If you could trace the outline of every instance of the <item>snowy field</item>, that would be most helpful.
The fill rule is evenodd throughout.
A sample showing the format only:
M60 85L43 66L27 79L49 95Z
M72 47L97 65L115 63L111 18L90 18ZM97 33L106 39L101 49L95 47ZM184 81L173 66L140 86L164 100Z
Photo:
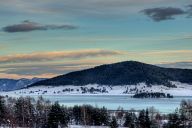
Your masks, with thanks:
M111 127L101 126L83 126L71 125L72 126L68 126L68 128L109 128ZM121 128L126 128L124 127L118 127Z
M107 126L87 126L73 125L69 125L68 128L111 128ZM1 128L10 128L8 127L0 127ZM124 127L117 127L120 128L126 128ZM22 127L16 127L19 128L24 128Z
M42 86L34 87L18 90L7 92L1 92L1 95L7 95L11 96L18 95L132 95L139 92L160 92L169 93L174 96L192 96L192 85L185 84L178 82L172 82L175 86L176 84L176 88L171 88L161 85L154 85L150 87L145 84L146 83L141 83L137 85L132 85L112 86L108 86L93 84L94 85L78 86L74 86L70 85L66 86L56 86L58 87L50 86Z

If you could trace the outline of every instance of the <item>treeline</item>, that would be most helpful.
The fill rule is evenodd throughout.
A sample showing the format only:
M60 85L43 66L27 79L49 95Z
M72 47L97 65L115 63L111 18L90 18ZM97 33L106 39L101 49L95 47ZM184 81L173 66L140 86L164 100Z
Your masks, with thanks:
M168 94L157 92L150 93L146 92L142 92L144 93L138 93L132 96L134 98L173 98L173 96L168 93Z
M112 128L118 128L119 126L123 127L134 128L192 128L192 101L182 101L179 109L177 109L175 113L165 115L157 113L159 112L153 108L151 108L137 112L133 111L126 111L119 107L117 110L108 110L104 107L102 108L94 107L90 105L84 105L80 106L68 107L61 105L57 102L53 103L40 97L36 100L32 98L28 97L10 98L12 97L0 97L0 127L23 127L46 128L55 128L60 127L62 128L70 126L68 125L97 126L109 126Z

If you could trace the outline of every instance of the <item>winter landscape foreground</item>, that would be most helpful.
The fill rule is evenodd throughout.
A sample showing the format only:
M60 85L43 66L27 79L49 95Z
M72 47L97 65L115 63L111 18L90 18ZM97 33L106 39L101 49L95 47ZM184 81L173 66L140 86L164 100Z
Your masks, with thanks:
M2 114L1 125L12 127L48 127L52 128L61 127L88 127L95 126L116 128L118 127L141 128L191 128L192 124L192 111L192 87L191 82L192 70L164 68L139 62L131 61L126 61L112 64L97 66L98 67L73 72L48 79L38 81L29 85L24 86L20 88L8 91L4 90L1 91L1 104L0 109ZM133 97L136 95L141 96L142 97ZM10 84L4 84L5 87ZM4 80L3 83L7 83Z
M191 128L192 124L192 114L191 110L192 106L192 100L182 100L179 105L177 109L173 112L166 113L160 113L158 109L151 107L145 109L137 110L132 109L128 110L124 110L121 106L115 110L110 110L105 107L101 107L89 105L76 105L69 107L70 106L61 105L57 102L51 102L45 99L41 96L35 99L30 97L20 97L16 98L7 96L5 97L0 97L0 112L1 114L0 119L0 123L2 127L18 127L25 128L31 127L38 128L36 127L47 128L67 128L65 127L74 128L119 128L123 127L128 128Z
M11 118L7 116L3 117L3 122L1 122L1 126L10 127L38 127L36 126L45 127L52 127L85 128L134 128L138 127L147 128L151 127L158 128L191 128L192 116L191 110L192 106L192 85L172 81L171 83L176 87L168 87L161 85L157 85L149 86L144 83L136 84L138 85L111 86L97 85L97 84L82 86L42 86L30 87L18 90L10 91L2 91L1 95L6 97L2 98L1 99L0 105L2 113L7 113ZM158 92L169 93L175 97L173 98L146 98L142 99L138 98L132 98L131 95L142 92ZM179 123L182 127L176 127Z

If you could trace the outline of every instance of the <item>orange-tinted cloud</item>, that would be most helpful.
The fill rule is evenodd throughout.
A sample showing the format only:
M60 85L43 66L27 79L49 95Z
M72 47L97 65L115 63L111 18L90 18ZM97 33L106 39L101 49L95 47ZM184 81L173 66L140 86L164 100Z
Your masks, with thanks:
M10 64L0 65L0 78L16 78L14 79L21 78L31 78L35 77L44 78L48 78L63 74L65 74L69 72L76 71L89 68L94 67L98 65L107 64L119 61L114 59L109 59L105 58L107 59L89 59L73 61L56 63L50 62L52 63L32 63L14 64Z
M44 78L65 74L72 71L76 71L89 68L94 67L98 65L106 64L123 61L132 60L140 61L146 63L155 64L159 64L166 67L175 67L179 68L179 66L183 65L183 62L189 62L192 58L191 59L192 50L168 50L160 51L162 50L142 51L130 51L126 52L118 51L114 51L100 50L97 49L93 50L85 50L73 51L57 52L53 52L39 53L25 54L21 56L16 55L5 62L1 62L0 67L0 71L1 77L15 78L19 78L26 77L24 78L40 77ZM188 66L181 66L184 68L192 68L191 63L187 63ZM56 61L63 59L65 61ZM31 61L33 63L25 63ZM166 62L166 65L161 64ZM17 59L18 61L11 61ZM119 54L121 56L115 56ZM0 56L0 61L2 58ZM11 62L16 62L12 64ZM173 63L180 62L176 64ZM24 60L29 59L28 61ZM38 56L38 58L35 57Z
M35 77L40 78L49 78L57 76L59 74L45 73L47 74L35 75L24 75L12 74L0 73L0 78L5 78L16 79L25 78L29 78L30 79Z
M18 54L12 55L0 56L0 63L15 63L32 62L42 62L58 60L69 59L78 59L94 57L98 57L113 56L120 55L124 54L124 52L112 50L107 50L95 49L91 49L89 50L85 50L67 51L63 51L45 52L34 53L26 54Z

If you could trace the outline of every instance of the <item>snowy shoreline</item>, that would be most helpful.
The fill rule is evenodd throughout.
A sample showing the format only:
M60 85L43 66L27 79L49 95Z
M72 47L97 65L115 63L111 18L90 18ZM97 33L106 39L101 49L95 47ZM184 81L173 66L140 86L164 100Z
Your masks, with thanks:
M104 95L105 97L106 95L113 96L118 96L124 95L131 96L135 94L135 93L146 92L157 92L168 93L174 96L192 96L192 85L180 83L181 82L172 82L176 87L177 88L172 88L161 85L156 85L148 86L144 83L142 83L135 85L123 85L115 86L101 85L93 84L82 86L75 86L71 85L65 86L44 86L32 87L19 90L4 92L0 92L0 95L16 96L36 96L45 95L45 96L49 95L55 96L53 95L60 96L64 96L68 95L73 96L73 95L78 96L76 95L83 96L96 95L100 96Z

